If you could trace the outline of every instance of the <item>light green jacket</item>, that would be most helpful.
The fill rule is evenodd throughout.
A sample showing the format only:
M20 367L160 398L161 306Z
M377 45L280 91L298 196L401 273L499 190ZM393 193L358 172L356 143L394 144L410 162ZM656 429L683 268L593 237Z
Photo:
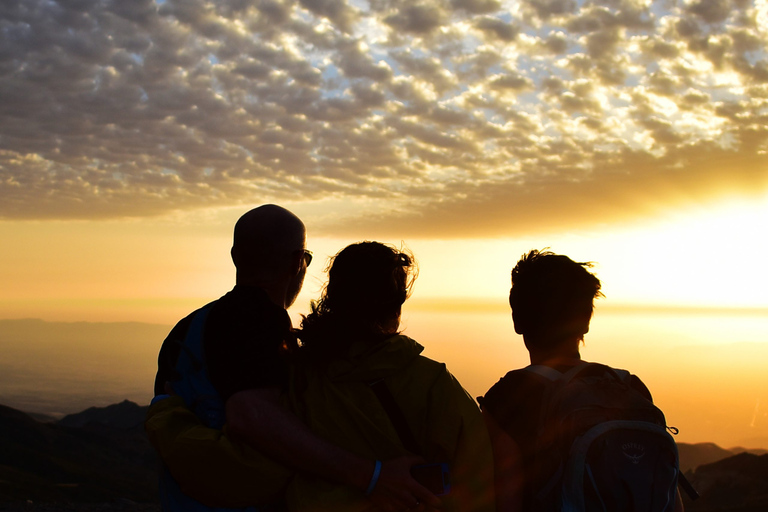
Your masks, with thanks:
M403 414L427 462L448 462L452 491L442 498L445 512L462 511L494 512L493 461L489 438L480 412L475 402L442 364L421 356L423 347L406 336L398 335L374 345L360 343L352 346L345 357L337 359L327 365L301 364L295 368L288 400L295 413L319 436L364 458L386 460L407 453L385 410L368 384L382 378ZM288 473L248 449L230 443L221 432L205 428L179 403L165 400L151 406L146 425L150 439L166 464L185 490L220 506L239 506L262 503L265 496L273 497L279 482L287 482L285 495L289 510L296 512L354 512L366 510L371 505L360 490L340 485L310 474L296 474L288 481ZM186 485L180 473L194 476L194 485ZM232 479L241 485L232 485Z

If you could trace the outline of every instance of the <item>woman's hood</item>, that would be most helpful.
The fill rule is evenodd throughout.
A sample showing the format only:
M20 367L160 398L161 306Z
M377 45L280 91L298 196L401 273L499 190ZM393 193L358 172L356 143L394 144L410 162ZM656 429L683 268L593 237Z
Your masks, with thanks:
M414 340L404 335L396 335L374 344L363 342L353 343L348 350L346 357L336 359L327 366L326 375L332 381L373 381L399 371L408 365L421 354L424 348Z

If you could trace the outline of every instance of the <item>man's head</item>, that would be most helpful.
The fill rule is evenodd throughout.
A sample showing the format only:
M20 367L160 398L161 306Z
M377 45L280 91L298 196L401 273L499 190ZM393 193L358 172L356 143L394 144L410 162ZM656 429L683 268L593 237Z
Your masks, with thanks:
M593 299L603 295L600 291L601 285L599 279L587 270L592 264L575 262L566 256L544 251L532 250L521 258L512 271L512 285L509 298L516 332L523 335L528 349L550 350L564 341L580 340L589 329L589 324L593 310Z
M240 217L235 226L231 255L237 271L237 283L272 288L286 288L286 307L293 303L302 286L306 268L311 260L311 253L305 250L306 238L305 227L301 220L289 211L277 205L268 204L254 208Z

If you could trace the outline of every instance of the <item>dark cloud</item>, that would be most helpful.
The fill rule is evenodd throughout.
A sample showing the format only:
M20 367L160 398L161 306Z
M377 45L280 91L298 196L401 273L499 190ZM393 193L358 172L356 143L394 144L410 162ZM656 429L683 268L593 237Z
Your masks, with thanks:
M574 12L577 6L577 2L573 0L525 0L523 5L532 10L540 19L547 20L553 16L557 16L569 14Z
M358 10L351 6L347 5L344 0L300 0L300 4L316 15L329 19L335 25L345 32L351 31L359 16Z
M495 89L507 89L515 91L521 91L531 89L533 88L533 81L530 79L517 73L512 72L512 73L501 75L491 80L491 87Z
M542 46L547 49L548 52L555 54L560 54L564 53L567 49L568 45L568 41L564 34L558 33L556 34L551 34L542 42Z
M717 191L763 191L768 138L768 10L758 2L639 3L631 0L580 3L572 0L527 0L511 11L497 0L376 0L366 3L337 0L135 0L10 0L0 3L0 219L103 218L162 215L173 211L280 201L349 200L361 205L352 227L340 222L316 227L320 230L377 229L417 236L486 235L646 215L687 186L687 198L708 198ZM364 205L389 216L370 219Z
M452 0L451 3L455 9L462 9L473 14L483 14L495 12L500 10L502 6L500 0Z
M707 23L720 23L726 20L731 13L732 6L730 0L701 0L699 1L693 2L687 7L687 11L699 17Z
M436 5L423 3L419 4L406 4L398 12L385 18L384 21L395 30L401 32L417 34L427 34L438 28L444 21L445 16L442 10Z
M491 35L496 39L507 42L513 42L520 32L520 28L504 21L500 19L488 16L478 17L474 24L477 29L487 34Z

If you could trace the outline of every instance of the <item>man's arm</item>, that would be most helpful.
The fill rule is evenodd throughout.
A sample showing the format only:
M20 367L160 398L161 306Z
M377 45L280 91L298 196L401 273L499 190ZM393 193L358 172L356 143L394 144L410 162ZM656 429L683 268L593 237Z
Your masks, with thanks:
M226 402L228 432L235 438L261 451L267 455L295 469L322 476L327 479L357 488L364 491L369 487L374 470L374 461L364 459L318 437L294 415L279 403L279 392L277 388L262 388L243 391L234 394ZM397 511L407 508L412 508L418 503L439 508L441 501L410 476L410 467L422 461L416 457L402 457L384 462L379 476L370 498L378 508L384 511Z
M174 396L154 402L149 408L145 423L145 431L150 442L171 474L181 487L184 493L206 505L213 507L239 508L257 504L271 503L282 498L283 491L293 476L292 471L247 446L232 443L222 431L207 428L193 412L188 409L181 397Z
M517 444L499 425L486 409L482 413L490 437L493 450L494 468L494 478L496 494L496 511L514 512L522 510L522 494L524 482L521 453Z

